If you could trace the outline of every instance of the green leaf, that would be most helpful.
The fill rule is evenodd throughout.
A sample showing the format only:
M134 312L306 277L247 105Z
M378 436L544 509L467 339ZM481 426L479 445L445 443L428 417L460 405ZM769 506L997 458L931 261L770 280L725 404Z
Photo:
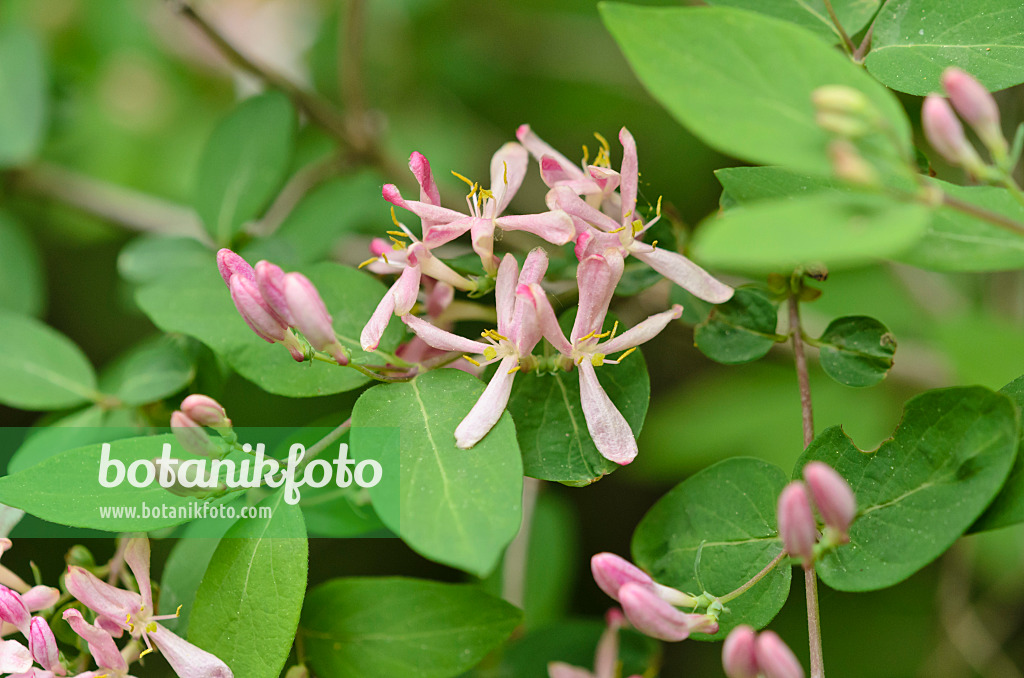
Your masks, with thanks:
M600 5L603 20L645 87L678 121L711 146L727 154L758 164L783 164L815 173L831 173L826 148L832 136L816 125L811 93L823 85L846 85L862 92L886 120L904 153L910 149L910 127L897 99L839 52L803 28L776 19L727 7L695 8L656 8L607 3Z
M43 267L38 249L23 227L8 214L0 212L0 308L22 314L38 316L45 305L46 293Z
M1002 489L985 512L971 528L971 532L997 529L1024 522L1024 441L1018 447L1015 460L1009 476ZM1024 377L1020 377L1001 389L1000 392L1010 398L1018 408L1024 407Z
M42 144L49 121L49 80L45 55L37 36L18 26L9 24L0 27L0 169L22 165L34 158Z
M185 277L195 270L213 265L211 250L194 238L184 237L152 236L147 235L132 239L119 253L117 263L119 273L124 279L134 283L144 284L155 281L164 276L172 275L181 278Z
M246 223L260 215L276 193L286 177L294 142L296 119L294 111L286 96L278 92L270 92L241 102L216 128L205 146L199 166L194 205L206 229L217 243L227 246Z
M697 473L678 485L655 504L639 523L633 536L632 549L634 561L660 583L698 595L705 590L716 596L723 596L747 582L783 550L776 524L776 504L778 495L787 483L785 473L775 466L753 458L737 457L720 462ZM792 569L784 564L777 567L745 593L727 604L731 611L720 618L720 631L713 636L697 635L698 639L722 639L739 623L762 629L778 612L788 596Z
M362 536L386 529L369 502L362 498L362 493L349 488L340 488L330 484L321 488L307 487L303 489L301 505L308 532L312 536L337 538Z
M884 84L896 90L920 96L941 90L940 76L947 67L956 66L972 74L992 92L1024 82L1024 33L1020 28L1024 23L1024 5L1003 0L891 0L883 8L876 19L871 49L864 63L868 71Z
M705 320L696 325L694 333L695 346L711 359L724 364L741 364L759 359L765 355L777 341L778 306L761 293L751 288L738 288L730 300L718 306L714 306Z
M405 578L347 578L332 580L313 589L304 608L300 630L310 664L316 674L329 678L393 678L397 676L415 676L419 678L451 678L471 667L508 637L520 622L521 614L515 607L486 593L474 586L446 584Z
M757 273L789 271L803 265L823 263L831 270L862 265L895 255L911 246L924 234L929 210L921 205L898 203L884 196L850 193L830 193L762 201L709 218L700 226L693 247L695 257L708 266Z
M907 249L892 256L896 260L925 269L939 271L987 271L1019 269L1024 266L1024 237L1008 229L946 206L930 208L930 217L923 236ZM802 174L777 167L740 167L718 170L715 174L731 199L740 204L778 197L799 200L804 196L835 191L850 193L850 189L837 180L822 176ZM983 186L961 186L931 178L929 182L955 198L1024 223L1024 209L1005 188Z
M106 412L98 406L92 406L76 412L35 430L31 433L10 459L7 466L8 475L20 471L67 450L103 442L107 442L137 435L141 432L133 426L123 426L113 422L115 412Z
M837 319L831 322L819 340L819 355L822 368L828 376L847 386L862 387L872 386L882 381L892 367L896 346L896 340L885 325L873 318L862 316L850 316Z
M127 406L137 406L158 401L185 388L195 378L195 368L179 341L171 337L160 336L144 341L115 360L101 375L100 383L102 392L116 396Z
M820 37L835 43L841 39L830 17L823 0L803 0L791 2L779 2L775 0L707 0L709 5L729 6L756 12L794 23L813 32ZM853 36L863 28L878 8L880 0L832 0L831 3L840 23L849 36Z
M237 311L210 254L208 267L192 271L182 278L166 276L139 289L136 296L138 304L158 327L167 332L180 332L196 338L224 357L238 373L270 393L292 397L305 397L327 395L357 388L369 380L354 369L319 363L297 364L283 346L269 344L252 332ZM322 263L302 269L317 287L334 321L334 326L344 345L352 349L353 360L357 362L378 361L387 358L361 351L358 340L359 332L386 291L381 283L361 271L332 263ZM382 338L380 351L393 350L403 333L401 325L396 318Z
M0 478L0 503L19 508L44 520L58 524L116 532L146 532L187 522L191 519L177 515L179 509L185 514L185 507L196 501L171 494L155 481L142 488L133 487L125 478L118 486L107 488L100 485L102 444L98 443L62 452L16 473ZM114 440L110 441L110 459L118 461L126 468L138 460L149 461L161 456L163 444L172 444L172 458L187 460L195 457L181 449L172 434ZM133 515L103 517L102 507L134 507ZM143 516L142 504L151 507L161 505L168 507L167 514ZM113 483L117 471L110 467L106 478ZM137 474L141 481L146 474L140 469Z
M353 456L360 459L379 454L384 445L393 450L399 442L397 475L392 464L382 464L386 470L382 482L369 490L380 519L421 555L484 577L495 567L505 547L518 532L521 520L522 464L511 417L506 412L492 430L473 449L463 450L455 446L454 430L476 402L484 387L480 381L459 370L443 369L426 373L409 382L379 385L364 392L353 409L350 439Z
M833 550L818 563L818 574L829 587L844 591L864 591L884 588L902 581L941 555L985 510L1006 480L1018 445L1017 411L1009 398L980 387L932 390L907 401L903 419L893 435L874 452L861 452L838 426L827 429L812 442L798 463L796 474L808 461L821 460L832 466L851 484L857 499L859 513L850 530L850 543Z
M25 410L51 410L72 407L96 398L96 376L89 361L79 348L62 334L38 320L6 311L0 311L0 325L3 329L0 339L0 403Z
M211 559L196 595L188 630L189 640L223 660L236 676L251 678L278 678L291 650L298 624L306 587L308 563L308 547L300 508L284 502L284 491L279 491L262 501L257 508L270 508L271 518L241 518L225 533Z

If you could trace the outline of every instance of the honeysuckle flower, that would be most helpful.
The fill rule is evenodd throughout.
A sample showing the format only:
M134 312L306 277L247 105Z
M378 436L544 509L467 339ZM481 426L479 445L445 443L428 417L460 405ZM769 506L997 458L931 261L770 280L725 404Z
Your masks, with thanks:
M33 663L33 658L30 651L17 641L11 640L0 640L0 673L19 673L29 671Z
M568 186L557 186L550 191L552 203L579 221L593 226L595 230L587 230L576 236L576 254L581 261L591 254L604 254L611 250L618 252L621 257L634 256L668 279L700 298L714 304L723 303L732 297L733 290L679 253L655 247L657 241L647 244L639 238L660 219L660 213L645 224L636 212L638 184L638 161L635 141L627 129L622 127L619 137L624 150L621 172L621 213L618 221L587 203Z
M754 629L747 625L740 625L730 632L723 644L722 655L723 668L727 678L757 678L759 673L756 652L756 641L757 635Z
M4 586L0 586L0 620L17 628L24 636L28 637L31 615L20 594Z
M226 429L231 428L232 422L226 415L224 407L211 397L201 394L193 394L186 397L181 404L181 412L187 417L199 425L206 426L217 429Z
M617 364L640 345L653 338L673 320L680 317L683 307L676 305L666 311L651 316L626 332L615 337L616 328L609 332L602 333L603 324L615 287L622 275L623 260L616 250L608 250L605 255L589 255L577 267L577 281L580 295L578 312L569 338L565 337L544 291L537 284L519 291L519 295L527 299L535 306L542 334L561 354L575 364L579 373L582 407L590 434L598 450L608 459L622 465L630 463L637 455L637 445L630 426L603 389L596 375L596 368L606 364ZM613 361L606 356L622 351L622 355Z
M202 426L183 412L175 410L171 415L170 420L171 431L180 445L187 451L199 456L220 456L222 451Z
M549 678L614 678L618 676L619 643L618 634L620 629L626 626L626 621L621 611L613 608L606 615L606 627L600 638L595 652L594 667L593 671L561 662L552 662L548 664L548 670ZM630 678L640 678L638 675Z
M255 272L252 266L243 258L228 248L221 248L217 254L217 261L218 269L226 285L230 286L230 279L234 274L238 274L252 282L256 282Z
M502 215L523 182L528 165L528 151L518 143L510 142L500 148L492 158L490 169L492 187L488 190L458 175L472 187L467 197L468 215L426 202L405 200L396 186L389 184L384 186L382 193L386 200L419 216L424 221L423 244L431 250L470 231L473 250L480 256L485 271L493 274L497 268L498 261L493 252L495 228L530 232L555 245L563 245L571 241L576 232L570 217L559 209L532 215Z
M466 450L480 441L498 421L508 401L515 373L520 369L522 359L529 356L541 337L533 306L517 297L516 288L539 284L548 266L547 255L539 247L530 252L520 273L515 257L506 254L497 273L495 292L497 319L497 328L483 333L484 342L464 338L434 326L422 319L411 315L402 315L402 319L426 344L441 350L483 355L483 362L469 358L474 365L485 365L500 361L498 368L478 401L455 430L457 445Z
M791 650L777 634L771 631L764 631L757 636L755 647L757 662L760 673L766 678L805 678L803 668Z
M588 203L595 207L599 207L610 201L616 204L608 207L617 211L617 200L614 193L620 182L620 174L610 168L609 147L607 142L602 136L595 134L602 147L594 163L587 165L586 158L582 164L582 169L537 136L528 125L524 124L517 129L516 136L519 141L539 163L542 180L550 188L563 185L579 195L584 196Z
M150 577L150 551L148 538L135 538L128 541L123 557L136 579L140 592L125 591L100 580L83 568L69 565L65 580L68 591L98 615L97 623L108 631L126 632L133 638L142 640L147 648L146 652L157 650L164 655L173 670L183 678L234 678L226 664L213 655L187 642L159 624L160 620L177 617L177 613L170 615L155 615Z
M1008 144L1001 127L999 109L993 97L986 87L968 73L956 67L949 67L943 73L941 79L943 87L946 91L953 106L960 115L975 131L986 146L998 161L1008 152Z
M294 320L294 326L299 329L316 350L328 352L341 365L347 365L349 360L345 350L339 341L334 331L331 317L316 288L310 280L300 273L293 272L285 275L283 281L283 291L286 303Z
M281 343L285 345L294 359L299 362L305 361L305 357L297 338L291 333L286 322L271 309L260 293L254 276L250 277L244 271L232 273L227 281L232 299L240 315L255 333L269 343Z
M297 325L295 318L290 309L287 302L284 289L285 281L285 273L280 267L264 260L257 263L254 270L255 281L262 297L269 307L288 325L293 327Z
M814 557L814 546L818 539L818 532L804 484L799 481L793 481L787 485L779 496L777 513L779 533L785 547L789 554L802 560L803 565L806 569L812 565Z
M101 678L105 676L112 678L134 678L128 674L129 666L119 651L110 633L102 628L88 623L83 617L79 610L71 608L63 612L63 619L67 621L77 635L86 641L88 649L99 669L79 674L74 678Z
M35 662L53 675L61 676L66 675L66 670L60 662L59 655L55 637L46 620L38 616L32 618L30 625L29 644L30 652Z
M923 104L921 117L923 130L927 139L934 149L954 166L961 166L974 175L981 175L984 171L984 164L976 150L967 139L962 125L946 99L936 95L928 95Z
M646 635L669 642L677 642L687 639L691 633L715 634L719 627L717 618L712 615L684 613L646 587L638 584L627 583L618 590L619 600L626 616L634 627Z
M802 473L814 503L826 526L826 530L832 530L831 539L836 543L845 543L849 541L848 531L857 511L855 496L848 482L828 464L818 461L813 461L804 466Z

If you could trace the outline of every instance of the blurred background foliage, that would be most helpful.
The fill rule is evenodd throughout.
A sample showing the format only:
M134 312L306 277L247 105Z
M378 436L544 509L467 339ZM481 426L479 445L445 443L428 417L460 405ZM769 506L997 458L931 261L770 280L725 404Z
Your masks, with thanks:
M642 202L660 197L688 225L716 210L721 192L712 170L739 164L709 149L679 126L642 89L598 18L596 4L582 0L451 1L437 0L369 0L358 27L349 26L345 3L332 0L206 0L195 5L242 52L337 103L366 109L365 123L381 140L386 161L375 167L347 167L328 182L345 200L325 199L305 232L334 258L350 263L364 259L368 238L390 225L379 185L390 181L412 188L403 163L413 149L429 157L447 198L464 192L447 170L482 178L491 154L524 122L569 157L579 157L595 130L611 140L626 125L638 139ZM260 90L260 82L233 69L168 3L157 0L0 0L0 27L25 26L41 38L48 56L52 93L48 131L39 161L108 185L139 192L177 206L191 204L202 148L216 123L241 97ZM783 344L757 364L730 367L713 364L694 349L692 327L680 323L643 349L651 372L652 400L636 463L583 490L548 485L542 495L527 586L527 631L577 618L597 619L610 604L589 578L588 557L599 550L628 554L631 530L657 498L692 473L727 456L750 455L790 468L801 451L799 400L791 356ZM862 390L840 386L815 370L812 380L817 427L840 423L862 448L871 449L893 432L905 399L928 388L966 383L998 388L1020 375L1024 356L1024 278L1018 272L942 275L887 263L834 275L819 285L824 295L804 308L807 330L816 337L834 316L866 314L884 321L900 341L894 371L882 385ZM825 652L831 676L1021 676L1024 659L1024 530L1018 527L966 538L944 559L893 589L869 594L822 593ZM20 170L4 172L0 200L9 219L0 224L0 306L32 313L70 337L101 370L119 355L158 332L134 304L130 267L118 256L137 232L65 203L60 190L36 191ZM355 393L304 400L270 396L200 351L197 390L215 389L238 425L300 425L351 408ZM456 580L460 574L417 557L398 540L313 540L310 585L335 576L397 574ZM585 663L600 627L575 624L562 646L527 635L518 649L527 676L553 658ZM689 642L667 647L662 676L717 675L719 646ZM32 558L50 581L58 577L65 541L22 541L4 563L20 570ZM797 580L789 603L773 627L806 654L803 596ZM313 126L301 131L293 170L325 157L331 141ZM657 286L618 311L629 322L664 306L669 289ZM544 188L534 170L512 208L532 209L542 201ZM999 95L1009 130L1023 117L1019 87ZM39 415L0 406L0 422L9 427L39 424ZM346 42L354 39L363 63L343 63ZM169 414L167 406L152 406L148 414L155 423ZM914 118L921 100L903 97Z

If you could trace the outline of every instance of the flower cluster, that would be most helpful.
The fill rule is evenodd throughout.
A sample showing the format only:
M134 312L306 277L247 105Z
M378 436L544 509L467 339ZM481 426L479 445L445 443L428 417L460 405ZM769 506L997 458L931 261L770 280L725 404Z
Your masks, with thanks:
M995 180L999 178L1000 172L987 166L965 135L963 127L954 110L969 124L988 151L992 159L1000 170L1007 170L1009 157L1009 145L1002 131L999 112L996 102L985 86L969 74L957 68L947 68L942 75L942 84L949 97L949 101L934 93L926 97L922 110L922 124L926 137L935 150L954 166L961 166L976 178Z
M778 499L778 529L786 549L792 556L800 558L805 568L811 567L822 550L833 548L849 541L849 528L856 515L856 501L852 490L846 480L824 462L816 461L807 464L803 469L803 475L806 482L794 481L787 485ZM811 498L825 525L824 533L820 539L811 504Z
M3 626L1 635L5 636L17 630L28 640L28 649L17 640L0 640L0 673L16 678L50 678L67 675L67 671L61 663L55 637L45 619L31 614L51 608L59 601L60 593L56 588L44 586L29 587L16 575L5 568L1 568L4 582L13 586L0 585L0 616ZM0 555L12 546L10 539L0 538Z
M757 634L750 626L742 625L734 629L726 639L723 645L723 667L727 678L804 678L804 672L799 662L791 650L775 632L767 631Z

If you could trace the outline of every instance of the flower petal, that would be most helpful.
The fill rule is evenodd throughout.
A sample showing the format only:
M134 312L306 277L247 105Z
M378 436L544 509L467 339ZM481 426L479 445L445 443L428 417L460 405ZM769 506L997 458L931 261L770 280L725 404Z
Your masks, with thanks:
M100 580L83 568L76 566L69 566L65 579L65 586L72 595L96 613L107 618L122 628L126 628L126 615L137 613L143 603L142 597L136 593L120 589Z
M631 583L649 587L654 587L654 581L648 574L629 561L613 553L604 552L594 555L591 560L591 571L595 581L601 590L614 600L619 600L618 595L619 589L627 583Z
M591 206L570 189L564 186L556 186L548 194L558 208L600 230L607 232L616 230L621 226L619 222Z
M429 162L425 156L418 152L413 152L410 157L409 162L409 166L420 186L420 201L428 204L440 206L441 202L438 188L434 180Z
M565 211L557 210L531 215L517 215L500 217L496 222L498 226L505 230L525 231L534 234L555 245L563 245L572 241L577 233L572 220Z
M492 158L490 166L490 175L491 179L490 190L495 195L495 200L488 216L494 217L502 214L522 184L528 167L529 155L526 149L520 144L513 142L508 142L497 151Z
M64 611L63 619L67 621L74 631L87 642L89 651L98 665L103 668L118 671L127 671L128 667L111 636L107 631L86 622L79 610L71 608Z
M42 585L38 585L33 587L21 596L24 603L30 612L40 611L55 606L60 597L60 592L58 588Z
M445 351L455 351L472 354L481 354L491 345L465 338L439 328L420 318L412 315L405 315L400 318L415 334L431 347Z
M167 660L171 667L178 676L192 678L233 678L233 673L227 665L215 656L182 639L158 623L156 632L150 634L150 638Z
M18 642L13 640L0 640L0 672L7 673L9 672L14 673L27 671L32 667L33 659L30 651Z
M547 665L549 678L595 678L595 674L588 670L562 662L551 662Z
M124 558L136 579L145 609L154 614L150 576L150 546L148 538L131 538L125 547Z
M503 358L492 378L476 403L468 414L457 427L455 433L457 446L462 449L469 449L482 439L498 421L503 413L508 402L515 373L509 373L518 363L518 358L512 354Z
M647 264L653 269L697 297L714 304L719 304L729 300L733 294L733 289L718 280L681 254L655 247L650 253L634 252L634 256Z
M389 183L383 187L382 194L385 199L395 205L406 209L430 224L446 224L466 217L467 216L457 211L420 201L408 201L403 198L395 185Z
M643 344L658 335L671 321L680 317L682 312L682 306L677 304L669 310L652 315L632 328L602 344L597 347L602 353L609 354L628 349Z
M558 323L551 305L546 293L538 283L530 285L520 285L517 289L517 297L521 303L528 302L535 310L538 327L541 334L557 350L565 356L572 356L572 345L565 336Z
M621 168L621 183L620 188L622 219L623 224L627 224L637 217L634 215L637 196L638 180L638 161L635 140L629 131L624 127L620 130L619 138L623 148L623 158Z
M510 329L516 296L516 289L519 276L518 264L514 256L507 253L502 260L498 270L494 294L497 319L497 326L499 334L510 336Z
M374 312L362 330L360 337L360 343L363 350L368 351L376 350L385 331L394 313L395 305L395 298L389 289L378 304Z
M523 124L517 129L516 136L520 143L540 162L546 156L555 160L565 173L577 179L584 177L582 170L567 158L537 136L531 129L529 125Z
M29 644L31 655L38 664L49 671L64 673L64 669L59 660L59 653L54 635L45 619L37 616L32 618L30 625Z
M676 642L686 639L692 632L717 633L718 624L707 615L684 613L662 599L645 587L634 584L625 584L620 591L620 601L626 616L636 629L652 637L671 642Z
M549 262L546 251L542 247L537 247L530 251L526 258L518 279L518 284L523 285L539 284L547 270Z
M600 333L616 286L621 278L623 270L623 259L617 252L611 251L604 255L591 255L579 263L577 270L577 283L579 291L579 308L570 337L573 342L591 333Z
M585 358L578 366L581 392L581 403L588 429L595 445L602 456L621 465L629 464L635 457L638 450L635 438L628 423L609 398L598 380L594 366Z

